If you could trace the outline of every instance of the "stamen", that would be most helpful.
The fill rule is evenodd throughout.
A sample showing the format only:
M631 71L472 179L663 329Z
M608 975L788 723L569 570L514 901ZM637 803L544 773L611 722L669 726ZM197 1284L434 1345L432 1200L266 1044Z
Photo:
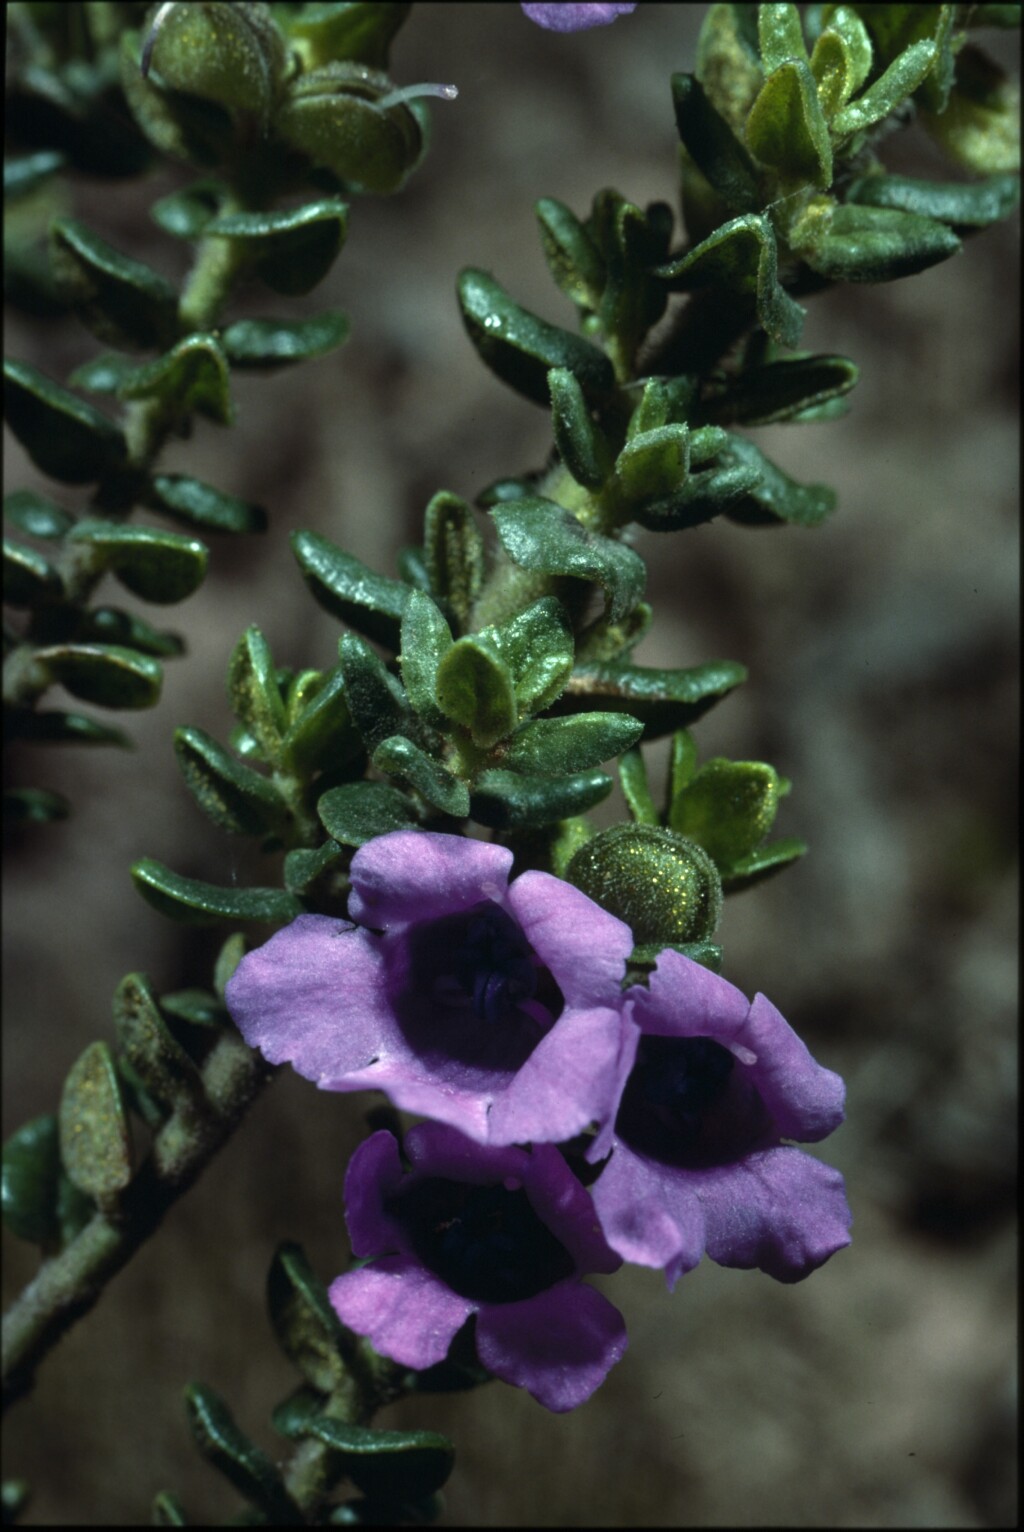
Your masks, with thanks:
M154 17L144 43L141 56L141 73L144 78L148 77L154 47L160 30L178 0L166 0L159 7Z
M426 97L434 97L445 100L455 100L459 94L457 86L453 84L441 84L428 82L411 85L393 90L375 102L376 107L384 109L415 99Z

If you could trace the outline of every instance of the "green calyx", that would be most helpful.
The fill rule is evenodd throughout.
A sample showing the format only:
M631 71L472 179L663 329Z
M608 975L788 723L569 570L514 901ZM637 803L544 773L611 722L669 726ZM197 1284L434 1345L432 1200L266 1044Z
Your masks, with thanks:
M649 825L618 825L599 833L572 855L565 876L598 904L630 925L637 946L678 944L708 940L716 930L722 911L722 885L712 858L693 841L673 831Z

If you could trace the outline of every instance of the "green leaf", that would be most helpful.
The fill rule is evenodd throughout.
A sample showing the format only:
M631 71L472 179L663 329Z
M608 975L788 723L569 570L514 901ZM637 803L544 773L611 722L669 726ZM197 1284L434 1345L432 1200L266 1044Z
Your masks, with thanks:
M832 281L873 282L893 280L916 273L948 258L960 250L960 240L946 225L916 214L891 209L850 205L836 207L820 232L816 224L807 223L805 237L801 228L792 230L793 245L810 268Z
M495 505L490 512L506 552L515 564L526 569L598 583L604 590L607 615L615 622L628 614L643 595L647 569L638 555L621 543L585 529L571 513L555 503L538 497Z
M4 821L14 824L41 824L66 819L70 813L70 804L63 795L44 789L10 789L4 791L3 806Z
M395 830L415 827L417 823L415 812L406 795L388 784L366 781L341 784L324 793L317 802L317 813L329 835L342 845L359 846L372 839Z
M89 1045L71 1068L64 1082L58 1118L61 1157L69 1178L78 1190L99 1201L113 1198L128 1185L133 1175L134 1163L130 1126L125 1109L113 1056L106 1042L98 1041Z
M110 419L63 389L28 364L10 360L4 362L5 390L5 419L38 468L51 477L69 483L94 483L121 468L127 452L122 434Z
M477 779L471 798L471 816L479 823L497 829L515 829L549 824L586 812L608 795L613 785L612 778L602 771L593 770L566 777L530 776L500 769L483 771Z
M49 1114L31 1120L13 1133L4 1143L2 1156L2 1214L4 1223L17 1238L42 1246L53 1245L59 1234L56 1205L60 1158L56 1116Z
M216 995L223 1002L225 988L245 953L247 949L244 933L237 932L229 936L223 944L215 962L213 984Z
M3 498L3 517L28 535L47 540L57 539L64 536L75 523L75 518L65 510L38 492L29 490L16 490Z
M1009 215L1020 200L1020 180L1016 174L993 175L974 183L947 183L881 174L870 174L855 180L847 190L846 198L849 203L894 209L945 222L956 228L983 228Z
M184 643L180 636L172 632L157 629L137 615L115 607L105 606L92 608L82 615L78 627L78 641L118 646L158 658L175 657L184 652Z
M343 245L347 228L348 205L338 199L323 199L289 211L234 213L220 216L205 227L204 235L240 241L259 278L276 293L295 297L313 289L326 275Z
M730 510L757 484L758 470L752 466L739 463L727 464L723 463L703 472L690 474L680 490L663 498L649 501L633 509L634 518L642 525L656 532L675 531L698 525Z
M829 132L819 101L815 81L806 61L791 60L782 64L769 75L751 110L746 127L747 144L757 159L792 182L808 182L824 191L832 182L832 153Z
M750 298L755 302L758 320L772 339L782 345L795 346L798 340L805 311L791 298L778 281L778 255L774 232L768 219L762 215L745 215L723 224L697 246L678 259L660 268L659 274L673 290L687 290L713 286Z
M413 1501L433 1493L448 1480L454 1465L454 1448L449 1440L439 1433L422 1430L404 1432L375 1430L368 1427L345 1424L325 1414L308 1420L305 1433L313 1436L341 1455L345 1473L358 1488L373 1499L392 1505Z
M222 996L216 996L209 991L193 987L161 995L159 1001L161 1011L177 1020L183 1021L194 1027L208 1029L219 1028L229 1020Z
M146 45L151 51L152 67L166 88L219 104L234 113L255 119L253 126L265 135L271 106L286 68L284 39L268 12L261 5L242 8L203 5L178 7L163 15L158 28L153 21ZM149 74L150 62L146 57L142 73Z
M237 761L204 731L194 728L179 728L174 735L175 754L187 786L203 812L216 824L229 833L255 835L280 834L290 817L287 807L273 783L251 767Z
M520 716L543 711L560 696L572 672L574 653L572 626L562 604L555 597L543 597L501 626L482 629L479 635L494 644L510 673Z
M595 311L598 307L607 277L602 258L584 224L562 202L549 198L541 198L535 206L545 258L555 283L577 306Z
M709 940L718 925L722 908L721 882L713 861L698 845L669 830L643 824L625 824L605 829L584 844L571 858L566 877L594 901L629 925L638 946L684 943Z
M132 865L131 874L137 890L156 910L172 919L194 924L207 924L223 919L235 921L246 920L274 923L289 922L304 910L294 895L282 890L269 888L221 887L181 876L154 859L144 858Z
M628 381L633 376L636 351L648 330L660 319L668 303L665 289L652 273L667 257L671 239L672 213L667 203L651 203L644 212L609 188L596 194L587 227L605 262L608 278L597 310L597 324L619 380Z
M757 470L758 479L745 494L726 508L724 513L732 520L745 524L768 525L780 521L807 526L815 526L835 509L837 502L836 492L823 484L801 484L791 478L769 459L747 438L731 436L724 456L728 462Z
M111 708L139 709L154 706L159 698L163 676L162 666L154 659L131 649L111 644L59 644L36 651L36 661L45 666L53 680L63 685L73 696Z
M1005 72L979 49L969 44L956 55L954 84L945 109L921 111L922 124L951 159L976 174L1016 173L1020 168L1020 86L1011 81Z
M322 684L291 722L282 742L282 759L291 770L302 776L308 776L318 770L335 769L354 759L362 750L361 739L353 724L345 696L344 675L340 665L328 673Z
M767 75L791 59L807 61L807 52L803 36L799 8L794 4L767 4L758 6L758 38L763 67Z
M204 544L196 538L155 528L84 518L68 533L68 541L88 544L96 553L99 566L109 569L125 587L141 598L158 604L173 604L190 596L201 584L207 568L208 552Z
M634 434L625 444L615 463L615 472L621 494L630 506L673 493L683 485L689 469L689 430L686 424L667 424Z
M223 1400L211 1389L203 1385L191 1384L185 1390L186 1413L192 1434L204 1456L248 1500L257 1507L276 1525L302 1525L305 1519L286 1491L279 1471L267 1455L247 1438L237 1425Z
M393 650L399 648L401 620L411 592L404 583L378 574L319 534L307 531L296 531L291 534L291 546L306 583L317 602L333 615L377 642Z
M723 890L728 893L738 892L762 882L805 854L808 848L804 841L794 838L785 838L771 843L732 863L723 873Z
M596 404L609 396L614 388L614 374L608 358L585 339L550 324L519 306L493 277L481 270L467 267L458 280L458 297L466 330L485 365L512 388L534 402L546 406L549 400L547 373L553 367L567 368L576 378L584 394Z
M181 340L161 357L136 369L121 383L119 396L129 400L154 399L183 422L194 411L222 425L230 424L233 416L228 359L219 340L212 334L194 333Z
M316 849L296 848L286 854L283 866L283 878L286 889L300 897L310 894L321 879L340 863L343 855L342 849L331 840Z
M284 1354L312 1385L326 1394L333 1392L344 1379L346 1371L343 1353L346 1348L346 1334L331 1306L326 1289L315 1275L302 1246L285 1241L278 1246L268 1273L266 1297L271 1327Z
M776 818L779 798L779 779L772 766L759 762L738 762L716 757L704 764L672 800L668 821L670 828L700 843L722 870L752 852L768 835Z
M330 310L306 319L293 321L269 318L241 320L227 327L220 336L228 359L237 366L254 368L273 369L323 356L338 348L349 337L349 322L345 314L338 310Z
M28 739L34 743L69 743L91 745L116 745L123 748L134 748L131 740L121 730L105 725L86 715L57 711L24 709L12 711L5 723L9 739Z
M516 732L504 761L511 769L529 774L556 775L585 772L634 745L643 731L643 723L622 713L590 712L562 718L542 719L524 725Z
M469 812L469 794L467 786L406 736L395 735L385 740L374 750L371 763L382 773L401 777L432 806L455 818L464 818Z
M630 652L649 631L653 617L653 611L649 603L641 602L622 623L610 623L604 618L591 625L580 635L575 658L579 664L597 663L622 657Z
M847 138L887 116L918 88L935 65L939 55L937 45L931 41L921 41L911 45L895 59L884 72L861 96L847 104L834 118L831 125L833 134L842 139Z
M352 720L370 751L391 735L417 731L417 721L407 702L401 685L387 670L379 658L364 640L353 634L344 634L339 643L340 667L344 677L345 695Z
M182 1097L199 1104L204 1098L202 1081L195 1064L171 1033L163 1019L148 980L142 974L132 973L121 980L114 997L113 1007L114 1023L120 1051L144 1087L159 1102L170 1105Z
M752 213L760 202L757 171L745 148L709 99L702 85L693 74L679 73L672 76L671 82L676 121L680 138L686 150L712 188L717 192L728 211L735 213Z
M344 61L334 61L298 76L274 117L274 133L292 148L306 155L317 167L324 167L343 182L368 193L387 194L397 191L423 155L424 139L417 115L402 103L383 108L378 101L392 92L391 82L384 73Z
M160 1491L155 1495L151 1510L151 1525L158 1527L177 1526L187 1526L188 1524L184 1508L175 1496L166 1491Z
M176 238L193 239L200 237L218 212L228 194L225 186L216 180L204 179L160 199L150 207L150 216L164 232Z
M844 105L869 76L873 60L873 50L868 32L855 10L850 5L838 5L831 11L827 25L815 42L810 61L810 68L816 82L819 100L825 117L830 120Z
M96 394L117 394L125 382L133 376L139 365L136 359L121 352L106 352L89 359L70 374L67 382L73 387Z
M276 761L286 726L285 712L268 644L258 627L252 626L245 631L234 650L228 664L227 687L229 700L233 711L247 731L252 735L267 761Z
M63 584L58 571L44 556L35 550L4 537L3 542L3 601L14 606L34 607L60 600L63 595Z
M411 5L388 3L360 3L307 5L290 12L282 22L290 43L296 47L308 70L338 60L359 62L380 70L387 67L390 43L411 11Z
M495 643L481 634L474 634L460 639L449 647L437 667L435 682L435 701L444 715L469 731L475 744L488 749L513 731L516 722L517 710L512 676Z
M3 191L5 202L14 201L33 192L65 165L64 155L54 150L46 149L18 157L5 159L3 170Z
M573 373L564 368L552 368L547 377L551 396L554 439L561 459L576 482L593 490L603 485L610 468L610 456L603 434L593 420L582 390Z
M82 322L104 343L126 350L163 350L172 344L177 328L177 294L171 284L148 266L117 251L78 220L66 218L55 221L50 230L51 263L56 282Z
M650 789L646 767L641 749L635 745L621 755L618 765L620 787L634 821L643 824L658 825L660 820Z
M180 474L155 474L145 502L184 523L197 526L209 532L237 533L260 532L266 530L268 515L262 506L235 497L202 482Z
M143 74L141 66L141 39L137 30L122 34L120 57L122 89L135 121L151 144L163 154L175 159L204 166L215 164L225 153L234 134L230 114L216 103L159 86L155 79Z
M858 381L859 369L845 357L834 355L808 355L749 367L727 379L723 387L701 403L700 418L723 425L733 424L760 425L790 420L804 411L846 394Z
M439 491L428 503L424 516L424 560L431 595L446 603L461 627L468 626L473 605L483 582L485 561L483 539L476 525L470 506L459 497L447 491Z
M438 667L452 646L451 632L442 614L430 597L418 591L411 591L402 621L400 662L403 683L411 704L427 723L438 728L443 725L444 715L437 704L436 683Z
M627 662L615 662L579 667L574 672L559 706L576 710L590 709L599 706L605 709L627 712L644 722L644 739L654 738L691 723L748 677L745 667L735 662L719 661L681 669L660 669L637 666Z

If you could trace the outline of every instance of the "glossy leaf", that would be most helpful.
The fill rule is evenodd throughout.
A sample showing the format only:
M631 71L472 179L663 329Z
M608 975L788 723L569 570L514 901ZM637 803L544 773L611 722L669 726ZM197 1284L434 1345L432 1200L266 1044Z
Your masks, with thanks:
M124 436L109 418L71 394L26 363L8 360L4 363L5 387L5 419L38 468L53 478L70 483L94 483L121 467L125 459Z
M455 818L464 818L469 812L469 793L466 785L406 736L396 735L384 740L375 750L372 757L372 764L385 775L402 777L430 805Z
M23 532L38 538L49 540L63 537L75 523L75 518L61 507L38 492L30 490L16 490L4 497L3 506L4 519L16 526Z
M546 825L586 812L608 795L613 785L612 778L598 769L571 776L555 777L539 775L527 775L501 769L484 770L477 779L471 797L471 816L479 823L496 829L515 829Z
M437 704L436 683L438 667L452 646L452 635L443 615L430 597L418 591L411 591L402 621L400 662L403 684L412 706L429 725L440 727L445 716Z
M120 385L119 396L129 400L154 399L182 420L195 411L221 425L231 424L233 413L230 391L229 362L216 335L195 333L186 337L155 361L135 369Z
M590 712L562 718L542 719L525 724L516 732L504 759L508 768L528 774L555 775L580 773L603 763L636 743L643 731L643 723L622 713Z
M70 374L67 381L71 387L95 394L117 394L124 383L134 375L139 365L137 359L122 352L105 352L89 359Z
M162 994L159 998L160 1010L166 1014L191 1026L206 1029L219 1028L229 1020L228 1015L221 998L204 989L190 987L183 990Z
M737 462L716 464L712 469L690 474L680 489L659 499L653 499L633 508L634 519L652 531L669 532L696 526L730 510L757 484L758 471L755 466Z
M136 614L111 606L90 608L81 618L78 625L78 642L114 645L158 658L173 657L184 652L184 642L177 633L157 629Z
M206 226L204 235L240 241L259 278L278 294L293 296L304 294L317 285L328 272L344 242L347 226L348 205L336 199L323 199L288 211L233 213L219 216Z
M125 1188L132 1178L134 1162L130 1128L112 1053L106 1042L98 1041L89 1045L71 1068L64 1082L58 1117L61 1158L70 1180L79 1191L98 1200L107 1200Z
M574 643L571 625L562 603L552 597L545 597L529 606L501 626L482 629L480 635L494 644L510 673L520 716L544 711L562 693L572 671L574 656Z
M612 392L615 377L609 359L588 341L550 324L519 306L496 280L486 272L469 267L459 276L458 296L466 331L485 364L508 385L534 402L547 406L549 398L547 375L550 368L567 368L576 378L586 397L598 403Z
M345 1473L358 1488L375 1500L394 1505L416 1500L435 1492L448 1480L454 1465L454 1448L449 1440L439 1433L422 1430L404 1432L375 1430L368 1427L346 1424L326 1415L318 1415L308 1421L305 1431L341 1455Z
M3 190L5 202L11 202L28 195L42 185L64 165L65 161L63 154L50 148L21 156L5 158L3 170Z
M227 682L229 700L235 715L255 740L267 761L276 761L286 723L284 705L277 682L270 650L265 638L257 627L252 626L242 635L229 660Z
M475 744L487 749L512 732L516 722L517 709L512 675L494 642L479 633L460 639L446 651L436 670L435 697L437 705L445 716L469 731Z
M642 597L647 572L641 558L624 544L585 529L572 514L550 500L534 498L498 504L490 512L505 550L514 563L525 569L598 583L604 590L607 615L614 621L624 617Z
M628 713L644 722L644 739L651 739L693 722L747 678L746 668L734 662L719 661L682 669L661 669L637 666L627 662L613 662L579 667L574 671L560 705L562 709L583 710L598 707Z
M161 1014L148 980L142 974L132 973L122 979L115 993L113 1005L114 1023L120 1052L129 1063L140 1081L158 1102L169 1104L183 1096L194 1102L203 1100L203 1086L197 1067L169 1030Z
M814 355L771 362L761 366L750 366L729 378L722 388L701 403L701 419L723 424L761 425L789 420L808 409L844 395L856 385L859 369L844 356Z
M196 538L156 528L90 519L80 520L68 535L68 542L86 543L96 554L100 566L109 569L124 586L142 599L161 604L173 604L190 596L201 584L207 568L208 552L204 544Z
M267 514L262 506L245 501L185 475L173 474L155 474L147 496L147 503L180 521L213 532L236 533L263 532L267 525Z
M782 64L769 75L751 110L746 127L747 144L757 159L792 182L807 182L825 191L832 183L832 152L828 129L818 97L814 78L805 60L790 60Z
M223 184L215 180L203 179L158 200L150 209L150 215L164 232L176 238L193 239L200 237L217 214L228 193Z
M251 1442L239 1428L224 1401L209 1387L192 1383L185 1390L186 1414L194 1439L205 1457L234 1487L275 1525L302 1525L304 1517L286 1491L279 1470L265 1453Z
M946 225L913 213L883 207L836 206L823 232L809 228L806 242L801 241L799 230L794 230L794 240L801 256L813 270L833 281L872 282L887 281L914 274L948 258L960 249L960 240Z
M342 345L348 336L350 325L345 314L338 310L330 310L303 320L265 319L239 320L222 331L221 340L229 360L237 366L269 370L324 356Z
M554 368L547 374L551 398L554 439L561 459L577 483L595 490L602 484L610 469L610 456L603 435L593 420L585 397L574 375L565 368Z
M77 219L57 219L50 230L51 266L57 283L83 323L104 343L126 350L163 350L173 342L177 325L177 294L171 284L148 266L117 251Z
M760 203L757 170L745 148L736 137L728 123L715 108L698 79L693 74L679 73L672 76L672 94L679 137L689 155L730 213L752 213Z
M605 285L606 273L602 258L584 224L562 203L550 198L541 198L535 206L545 258L555 283L578 307L596 310Z
M391 735L418 732L416 716L410 708L400 683L388 671L376 654L364 640L353 634L344 634L339 643L340 667L344 678L345 696L352 720L370 751Z
M483 540L468 503L448 491L439 491L428 503L424 516L424 561L430 593L447 605L462 628L468 625L472 608L483 582L485 561Z
M762 215L745 215L725 223L700 244L675 261L662 267L659 274L673 290L699 289L710 285L748 296L755 302L758 320L772 339L783 345L794 346L798 341L805 310L791 298L778 282L778 255L774 232L768 219Z
M60 599L63 594L63 583L57 569L38 551L4 537L3 542L3 599L5 603L21 607L33 607Z
M238 761L204 731L194 728L179 728L174 735L175 754L187 786L201 809L218 827L234 834L263 835L280 832L290 816L286 806L272 782L251 767Z
M1018 204L1020 197L1020 179L1014 174L994 175L977 182L950 183L881 174L870 174L857 179L847 190L846 199L849 203L894 209L945 222L957 228L983 228L1009 215Z
M325 1288L315 1275L302 1246L286 1241L278 1246L268 1273L266 1295L270 1321L278 1342L286 1356L315 1388L330 1394L346 1375L343 1354L347 1337L330 1304Z
M317 602L333 615L382 645L397 651L400 643L400 624L410 593L409 587L403 583L378 574L319 534L306 530L291 533L291 546L306 583Z
M36 651L36 661L47 669L53 680L60 683L75 697L101 705L114 708L137 709L154 706L159 698L163 676L162 668L156 660L132 649L110 644L58 644Z
M380 835L415 826L417 822L414 810L407 796L387 783L361 781L339 785L322 794L317 803L317 812L324 827L333 839L342 845L357 847Z
M16 824L42 824L67 819L70 813L70 803L63 795L46 789L6 789L3 798L3 814L5 823Z
M343 182L368 193L387 194L397 191L423 154L423 135L417 115L403 102L384 108L377 103L392 92L391 82L385 73L345 61L333 61L298 76L274 117L274 133L292 148L308 156L315 166L324 167Z
M43 1246L51 1245L57 1240L59 1233L56 1202L60 1157L56 1116L49 1114L32 1119L14 1132L4 1143L2 1155L2 1220L17 1238Z
M737 436L730 436L729 445L723 456L728 462L757 470L757 480L741 497L725 508L724 514L732 520L745 524L762 525L780 521L807 526L815 526L836 508L837 496L834 490L823 484L800 484L767 458L751 440Z
M92 745L114 745L124 748L133 748L132 741L120 730L101 723L87 715L51 710L24 709L12 711L4 723L9 739L25 739L37 743L68 743Z
M302 906L293 895L280 889L264 888L221 887L177 874L155 859L145 858L132 865L131 875L138 891L160 913L176 920L194 924L208 924L221 919L283 923L302 913Z

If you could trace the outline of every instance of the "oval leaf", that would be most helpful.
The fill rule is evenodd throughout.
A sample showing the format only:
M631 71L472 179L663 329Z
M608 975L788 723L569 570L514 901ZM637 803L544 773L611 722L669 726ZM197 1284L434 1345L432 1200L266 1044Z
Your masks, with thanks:
M10 360L4 362L6 420L38 468L51 477L69 483L94 483L122 466L127 455L123 435L110 419L63 389L30 365Z
M69 541L88 543L100 556L103 563L124 586L143 599L160 604L173 604L190 596L201 584L207 568L208 552L204 544L195 538L155 528L89 519L79 521L69 535Z
M133 1173L133 1155L130 1128L112 1053L106 1042L98 1041L89 1045L72 1067L64 1083L58 1117L61 1157L69 1179L82 1192L97 1199L108 1199L127 1187Z
M417 824L415 812L407 797L397 789L385 783L362 781L342 785L325 792L317 802L317 812L324 827L333 839L342 845L357 847L372 839L395 830L413 827Z
M52 677L76 697L112 708L139 709L154 706L159 698L164 672L157 660L129 648L108 644L66 644L38 650L35 659L46 667Z
M333 310L303 320L261 319L241 320L229 326L222 332L221 339L229 360L236 366L266 369L274 369L325 355L342 345L348 336L350 327L346 314Z
M292 894L280 889L223 887L181 876L154 859L145 858L135 863L131 869L131 875L137 889L150 904L161 913L175 920L196 924L207 924L224 919L236 921L245 920L273 923L290 921L303 911L303 906Z

